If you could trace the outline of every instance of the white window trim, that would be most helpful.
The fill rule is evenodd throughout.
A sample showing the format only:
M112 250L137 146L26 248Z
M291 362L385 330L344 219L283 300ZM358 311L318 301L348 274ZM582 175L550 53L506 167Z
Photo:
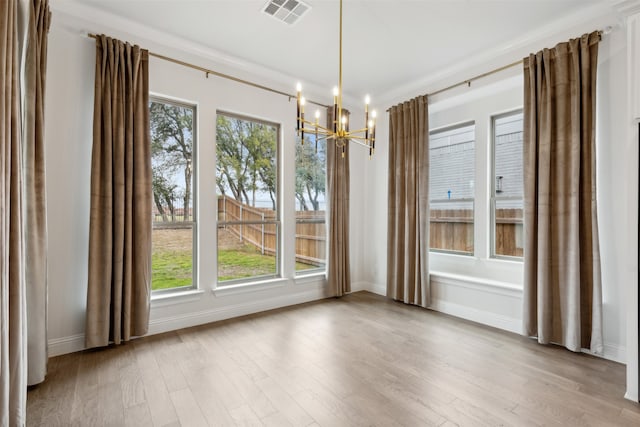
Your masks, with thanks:
M429 251L430 253L464 257L465 258L477 258L477 247L475 235L476 233L476 205L475 200L476 196L475 191L473 196L468 198L458 199L461 201L471 201L473 208L473 252L466 252L437 248L431 248L429 245ZM465 120L437 127L429 130L429 139L434 134L448 131L469 126L474 126L474 145L477 141L476 126L476 119ZM477 152L474 146L474 181L475 179L475 169ZM429 205L433 202L443 201L439 199L432 199L431 195L429 195ZM429 163L431 166L431 159Z
M267 290L284 287L288 284L290 279L279 277L275 278L270 278L263 280L259 280L248 282L242 282L213 287L211 290L216 297L240 294L256 292L256 291Z
M221 115L226 117L249 121L273 127L276 129L276 216L275 220L264 221L267 223L276 223L276 270L273 275L257 276L221 281L219 281L219 267L218 258L219 250L217 234L221 223L217 216L217 207L215 224L216 232L215 251L216 255L215 266L215 284L212 289L216 295L220 295L247 292L244 288L251 290L255 290L266 284L283 280L287 280L282 277L282 257L283 251L282 246L282 230L283 226L282 215L282 184L280 176L282 164L281 160L282 144L282 125L278 122L225 110L217 109L215 118L217 123L217 118ZM226 224L228 222L223 220L222 224ZM218 159L216 154L216 168Z
M496 217L495 208L498 197L496 196L495 167L495 135L495 123L497 119L521 113L523 112L523 107L514 109L490 115L490 150L489 154L490 158L489 178L490 182L489 193L489 207L490 211L489 218L489 259L496 260L520 263L524 262L524 257L501 255L496 254ZM524 204L524 193L522 199Z
M150 92L149 95L149 102L155 102L169 104L181 107L189 108L193 110L192 128L192 157L191 161L192 173L192 208L193 212L192 229L192 281L191 286L153 290L151 292L151 301L159 301L175 299L181 296L191 296L197 293L202 293L200 290L198 277L199 267L199 254L198 250L199 244L198 217L198 138L199 134L198 129L199 122L198 118L199 108L198 102L183 99L166 95Z

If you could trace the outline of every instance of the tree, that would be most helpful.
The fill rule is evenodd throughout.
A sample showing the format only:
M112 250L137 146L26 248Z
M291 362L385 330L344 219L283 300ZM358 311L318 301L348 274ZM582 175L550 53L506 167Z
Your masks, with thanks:
M319 210L320 200L320 195L324 196L326 189L326 141L318 142L318 149L316 150L314 141L309 138L305 138L305 144L296 144L296 173L295 196L300 205L302 210L309 210L310 203L312 210Z
M273 128L262 125L252 128L251 137L254 142L254 167L259 179L260 185L260 190L268 193L272 204L272 209L276 210L276 193L277 177L276 173L277 145L277 138Z
M277 134L276 129L272 126L242 119L218 115L216 125L216 150L217 154L216 173L216 183L221 194L226 194L229 190L236 200L255 206L256 202L256 193L260 191L268 193L272 203L272 208L276 210L276 166Z
M154 201L158 210L162 217L162 222L168 222L168 217L164 207L167 207L171 216L171 221L175 223L175 212L174 201L176 197L175 191L177 186L169 183L165 177L153 170L152 177L152 185Z
M175 203L179 196L182 200L183 212L183 221L189 221L192 192L193 121L193 109L161 102L151 101L150 108L151 150L153 171L154 175L152 185L156 207L166 221L165 207L169 209L172 221L176 221ZM178 174L182 174L184 185L178 192Z

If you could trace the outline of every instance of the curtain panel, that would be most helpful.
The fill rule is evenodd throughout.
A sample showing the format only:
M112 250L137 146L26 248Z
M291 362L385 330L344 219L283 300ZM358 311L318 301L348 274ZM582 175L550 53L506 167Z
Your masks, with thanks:
M389 188L388 219L387 296L405 303L427 307L430 303L430 289L428 260L429 254L429 136L427 96L421 96L390 108L389 141Z
M106 346L111 342L117 344L147 333L150 303L151 261L151 231L152 209L149 107L148 51L102 35L96 38L96 62L91 189L89 267L85 341L88 348Z
M599 34L594 32L561 44L552 49L545 49L524 59L524 163L525 209L524 216L525 238L524 263L524 328L527 335L536 337L541 344L557 343L575 352L587 347L596 354L603 351L602 330L602 298L596 198L596 159L595 136L596 80Z
M0 425L5 426L22 425L26 423L27 349L24 232L20 96L20 66L19 45L22 35L18 23L18 1L0 1L0 58L2 65L0 72L0 263Z
M44 110L48 38L51 15L48 0L29 0L29 13L28 36L25 58L24 85L24 116L23 130L25 222L25 243L26 263L25 267L28 337L28 384L33 385L44 381L47 369L48 354L47 349L47 238L45 173Z
M327 189L328 233L328 252L327 279L331 295L336 296L341 296L351 291L350 282L349 225L349 200L350 182L349 159L349 145L348 140L343 146L338 147L333 140L327 140ZM327 127L331 129L334 123L333 118L334 114L333 107L328 107L327 112ZM350 112L342 110L343 114L348 118Z

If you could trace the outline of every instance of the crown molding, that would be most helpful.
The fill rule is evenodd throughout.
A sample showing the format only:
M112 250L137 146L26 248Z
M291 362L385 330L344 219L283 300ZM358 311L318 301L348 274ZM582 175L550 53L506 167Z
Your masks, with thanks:
M61 27L68 31L86 37L89 33L110 35L137 44L153 52L208 68L238 77L288 93L295 94L296 77L234 56L182 37L176 36L127 18L100 9L78 0L51 0L50 6L54 16L52 25ZM305 82L305 90L309 98L322 102L325 98L328 104L332 99L330 89L313 82ZM345 100L350 101L351 97L345 96Z
M137 43L152 51L189 62L203 60L206 64L196 63L205 66L293 94L296 77L228 54L187 39L167 33L124 17L99 9L94 6L78 0L51 0L51 8L55 14L53 25L61 25L70 31L82 33L83 37L88 33L104 33ZM432 91L521 58L531 51L545 47L545 42L554 36L556 40L577 35L567 31L607 14L629 15L640 11L640 0L613 0L583 8L580 12L553 22L515 39L455 63L421 79L405 83L392 90L378 95L375 104L380 108L400 102L417 95ZM309 98L322 102L331 100L330 89L315 82L305 82L305 90ZM359 97L344 93L343 100L347 106L360 104Z
M383 94L379 97L383 105L390 106L419 95L435 91L471 77L515 61L524 57L530 53L555 44L564 39L579 36L581 32L602 29L607 26L618 29L620 17L612 2L607 1L583 8L578 12L540 27L534 31L524 34L520 37L501 44L443 68L436 73L431 74L422 79L407 83ZM624 0L619 3L636 3L640 4L640 0Z
M613 9L621 15L626 17L640 12L640 0L614 0L612 4Z

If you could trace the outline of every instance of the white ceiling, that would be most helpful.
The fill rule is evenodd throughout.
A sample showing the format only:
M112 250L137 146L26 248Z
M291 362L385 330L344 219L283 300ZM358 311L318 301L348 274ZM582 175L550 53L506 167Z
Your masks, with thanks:
M519 40L529 34L595 5L601 5L608 0L382 0L374 1L344 0L344 90L354 97L387 93L397 86L434 74L481 52ZM335 0L304 0L312 9L294 25L287 25L261 13L267 0L81 0L85 4L241 59L294 77L305 83L330 88L338 82L338 24L339 2Z

